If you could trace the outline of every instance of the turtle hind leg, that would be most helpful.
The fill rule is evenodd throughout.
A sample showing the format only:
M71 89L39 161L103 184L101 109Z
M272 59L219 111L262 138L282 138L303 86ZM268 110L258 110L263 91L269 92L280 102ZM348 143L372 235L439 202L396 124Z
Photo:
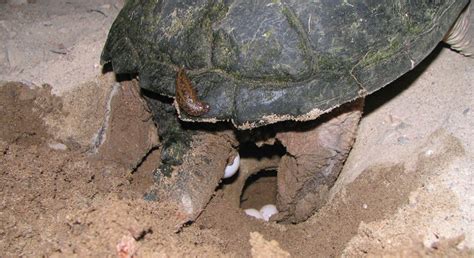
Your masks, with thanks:
M178 221L177 230L185 223L195 220L203 210L213 195L215 190L222 178L230 156L234 155L237 144L230 126L202 125L182 123L179 119L175 109L170 100L149 92L145 92L144 96L154 116L154 120L157 125L161 143L161 162L154 175L155 183L145 197L146 199L159 201L176 207L176 214Z
M171 105L172 101L157 94L155 94L144 90L144 96L153 114L153 119L157 125L161 143L161 159L162 161L159 168L160 172L160 176L163 175L168 177L171 176L172 167L182 164L183 158L190 146L192 137L195 133L194 131L184 129L176 113L175 108Z
M280 212L274 219L282 222L297 223L305 221L326 203L329 192L337 179L354 141L361 116L363 107L363 99L361 99L344 105L330 113L316 120L293 126L277 133L276 137L286 148L287 153L282 158L279 165L277 177L278 185L277 206Z
M455 50L465 56L469 57L474 58L474 9L471 2L468 5L460 15L443 40L446 44L450 45L451 49Z

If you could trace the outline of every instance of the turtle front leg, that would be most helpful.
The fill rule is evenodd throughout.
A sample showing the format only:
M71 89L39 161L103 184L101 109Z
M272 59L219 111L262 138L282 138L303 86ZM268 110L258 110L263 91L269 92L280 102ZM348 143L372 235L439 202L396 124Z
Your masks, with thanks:
M363 107L363 100L358 100L340 107L321 119L301 124L294 123L292 128L287 128L277 133L276 137L286 148L287 153L282 158L279 165L277 177L278 185L277 206L280 213L271 219L275 220L293 223L298 223L306 220L326 203L329 191L334 184L352 147L356 134Z

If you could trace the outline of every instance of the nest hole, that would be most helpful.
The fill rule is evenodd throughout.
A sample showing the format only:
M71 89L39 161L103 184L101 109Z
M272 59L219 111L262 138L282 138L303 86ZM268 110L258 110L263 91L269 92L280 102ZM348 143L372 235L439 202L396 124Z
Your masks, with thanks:
M285 148L280 142L276 141L258 146L253 142L251 141L241 144L239 154L240 152L241 159L254 160L253 165L247 167L247 171L243 176L244 182L240 181L243 184L240 192L234 194L239 194L239 207L242 209L246 209L253 208L258 210L263 206L267 204L276 204L278 190L277 185L277 169L279 160L286 152Z
M271 170L265 171L265 170L251 176L247 179L241 194L240 201L240 208L245 209L254 208L258 210L263 206L267 204L276 204L277 188L277 170Z
M225 179L220 187L223 191L223 195L235 208L239 208L243 210L252 209L260 210L261 207L268 204L276 205L278 192L277 175L277 169L282 156L286 155L286 149L279 141L268 141L263 144L257 144L251 141L244 141L239 145L240 165L239 171L233 177Z

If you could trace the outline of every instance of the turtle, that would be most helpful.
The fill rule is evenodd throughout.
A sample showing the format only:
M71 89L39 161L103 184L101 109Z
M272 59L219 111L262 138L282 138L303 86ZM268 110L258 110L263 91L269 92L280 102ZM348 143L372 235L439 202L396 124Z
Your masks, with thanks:
M303 222L324 205L329 191L334 184L354 141L363 108L364 97L382 88L414 68L443 40L466 56L472 55L468 0L386 0L368 1L346 0L319 0L315 1L279 0L245 1L241 0L128 0L111 27L101 57L102 65L110 64L115 73L135 75L157 123L162 145L161 163L155 173L157 185L145 198L175 200L182 208L183 222L194 220L204 208L222 177L222 171L243 144L251 142L260 146L278 143L285 148L284 154L266 159L242 159L239 183L228 188L236 193L230 200L235 202L247 177L261 169L277 168L278 188L277 206L281 212L271 220L293 223Z

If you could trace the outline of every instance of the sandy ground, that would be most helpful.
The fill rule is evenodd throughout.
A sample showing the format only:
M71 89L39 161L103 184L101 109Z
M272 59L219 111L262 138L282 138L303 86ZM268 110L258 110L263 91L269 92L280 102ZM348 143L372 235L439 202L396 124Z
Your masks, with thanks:
M102 74L99 64L99 56L110 26L124 1L105 0L69 1L37 0L33 1L0 1L0 48L0 198L0 251L3 256L117 256L121 257L160 256L251 256L256 257L365 256L385 254L390 256L474 256L474 228L474 59L465 58L441 46L425 61L412 72L366 99L365 114L361 122L356 142L342 173L331 194L331 201L306 222L294 225L261 222L246 216L241 210L227 204L220 189L196 222L176 232L177 212L171 204L144 201L143 196L152 184L152 174L159 158L158 139L145 104L141 101L134 81L117 83L112 73ZM273 177L264 177L244 192L245 206L271 201L275 190Z

